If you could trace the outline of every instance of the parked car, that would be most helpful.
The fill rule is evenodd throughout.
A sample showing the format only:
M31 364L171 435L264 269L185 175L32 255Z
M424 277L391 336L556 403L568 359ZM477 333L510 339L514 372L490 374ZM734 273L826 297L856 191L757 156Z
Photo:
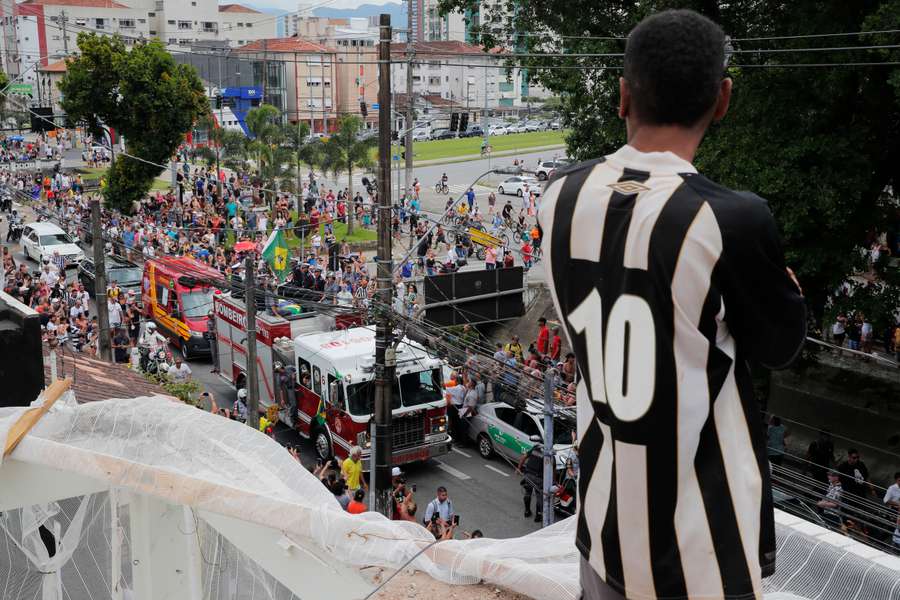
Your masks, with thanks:
M526 131L531 132L536 132L543 131L545 127L544 123L537 121L528 121L525 125Z
M512 176L503 181L498 187L498 193L502 195L516 195L520 197L524 196L528 192L532 191L537 195L541 195L541 189L540 182L534 177Z
M560 128L560 123L558 120L554 120L549 123L549 129L554 130L559 130Z
M543 416L537 404L531 404L524 410L517 409L504 402L490 402L479 406L477 414L469 420L468 434L471 440L475 442L479 453L484 458L488 458L496 453L515 464L523 454L530 451L536 442L532 441L532 435L544 440ZM553 442L557 471L565 468L566 461L574 455L572 435L573 424L558 418L554 421Z
M55 224L48 222L36 222L24 225L21 241L25 256L41 264L43 257L51 258L56 250L66 259L66 266L76 266L85 259L84 253L72 237Z
M451 139L456 137L456 133L448 129L436 129L432 131L431 138L432 140L436 140Z
M135 263L114 255L106 255L105 260L107 286L114 280L120 288L126 293L132 289L139 298L142 276L142 268ZM95 274L95 266L92 259L84 259L78 267L78 279L83 284L90 295L94 296Z
M472 125L465 131L459 133L459 137L463 138L474 137L481 137L484 135L484 131L481 125Z
M431 137L428 131L423 129L417 129L412 132L412 137L413 141L427 141L431 139Z
M496 125L489 128L489 135L493 136L506 135L508 132L506 126L500 125Z
M544 161L539 164L535 172L539 180L544 181L548 179L552 172L558 169L563 168L573 163L572 159L558 159L551 161Z

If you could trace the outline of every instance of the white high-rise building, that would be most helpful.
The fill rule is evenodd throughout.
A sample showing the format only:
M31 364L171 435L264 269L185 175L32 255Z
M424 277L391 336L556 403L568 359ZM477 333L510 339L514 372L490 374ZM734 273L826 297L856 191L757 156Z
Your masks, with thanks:
M143 39L158 38L170 47L194 48L202 51L204 47L217 48L242 46L253 41L275 37L277 17L263 13L242 4L218 4L217 0L26 0L13 6L12 15L0 14L3 26L1 52L4 71L21 83L43 84L36 74L39 70L77 51L77 37L80 32L120 35L127 45Z

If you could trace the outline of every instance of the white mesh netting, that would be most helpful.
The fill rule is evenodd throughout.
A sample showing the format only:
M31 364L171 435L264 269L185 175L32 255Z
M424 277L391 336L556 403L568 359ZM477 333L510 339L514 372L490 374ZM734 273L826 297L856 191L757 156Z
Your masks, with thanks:
M112 490L6 511L0 517L0 595L1 599L129 597L133 587L131 561L132 534L128 516L130 498L145 495L190 508L189 521L179 532L194 539L202 558L202 598L292 599L295 595L213 527L199 515L205 511L280 530L286 538L315 547L325 565L334 561L356 568L373 566L398 569L435 539L416 523L390 521L377 514L350 515L342 511L332 495L275 441L238 423L160 397L107 401L77 406L70 395L59 402L23 440L12 456L17 462L58 469L94 478ZM491 583L543 600L573 600L579 596L577 553L574 546L574 519L568 519L531 535L512 539L452 540L438 543L418 555L410 566L450 584ZM801 597L828 600L900 600L900 572L822 542L787 526L779 525L778 573L765 582L767 592L794 593ZM23 410L0 409L0 441ZM41 538L40 525L59 546L51 559Z

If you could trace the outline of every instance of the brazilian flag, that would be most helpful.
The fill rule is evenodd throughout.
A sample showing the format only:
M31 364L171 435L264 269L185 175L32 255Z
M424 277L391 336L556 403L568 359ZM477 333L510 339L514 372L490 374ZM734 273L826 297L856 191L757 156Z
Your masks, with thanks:
M275 229L269 237L262 251L262 255L278 278L283 281L289 270L288 258L289 256L289 249L284 237L283 232L279 229Z

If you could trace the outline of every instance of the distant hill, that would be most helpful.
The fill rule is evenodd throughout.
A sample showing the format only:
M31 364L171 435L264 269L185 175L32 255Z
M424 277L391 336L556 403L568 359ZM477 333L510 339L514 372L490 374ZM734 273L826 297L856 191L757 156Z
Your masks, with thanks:
M375 4L364 4L352 9L341 9L325 7L316 8L312 11L315 16L333 18L368 17L386 13L391 15L392 23L396 24L402 22L405 27L406 11L406 3L386 3L381 5Z

